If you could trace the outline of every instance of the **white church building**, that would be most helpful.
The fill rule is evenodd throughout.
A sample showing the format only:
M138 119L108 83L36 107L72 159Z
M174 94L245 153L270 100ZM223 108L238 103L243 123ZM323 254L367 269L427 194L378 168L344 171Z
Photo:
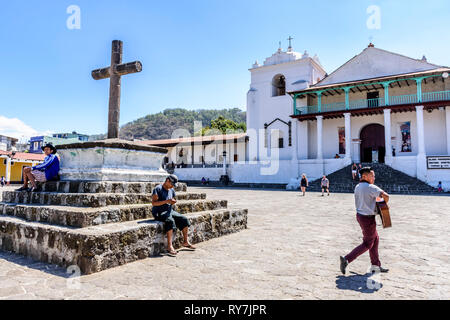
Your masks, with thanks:
M227 167L209 178L217 181L220 174L226 173L234 183L269 183L286 184L305 173L311 181L339 170L353 163L365 163L380 162L434 186L441 180L445 189L450 189L450 81L448 77L450 68L429 63L426 58L416 59L376 48L371 43L367 48L330 74L325 71L317 56L311 57L306 53L302 54L293 51L291 46L285 52L280 48L261 65L256 62L250 70L251 76L250 88L247 94L247 137L237 142L246 146L223 148L223 150L242 150L242 155L220 159L227 162ZM208 167L193 174L188 167L175 170L182 180L199 180L208 174ZM192 157L193 167L196 157Z

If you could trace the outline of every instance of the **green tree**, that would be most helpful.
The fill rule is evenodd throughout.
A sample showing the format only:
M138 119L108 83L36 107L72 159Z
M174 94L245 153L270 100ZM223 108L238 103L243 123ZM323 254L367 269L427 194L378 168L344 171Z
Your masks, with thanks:
M224 134L241 133L246 131L246 125L244 122L238 123L232 120L228 119L227 120L224 116L220 116L216 119L211 121L211 122L210 126L204 127L202 130L202 135L207 135L220 134L220 133Z
M122 126L120 130L120 138L128 140L137 139L153 140L154 139L168 139L172 137L172 133L177 129L186 129L190 134L194 134L194 121L200 121L203 127L208 127L212 128L212 122L216 121L214 125L222 131L222 121L229 120L236 123L236 126L230 123L225 124L225 128L240 129L245 130L246 113L239 108L223 109L209 109L189 110L181 108L174 108L172 109L166 109L161 112L154 114L150 114ZM96 135L90 137L91 141L107 137L104 134ZM222 116L223 120L217 121Z

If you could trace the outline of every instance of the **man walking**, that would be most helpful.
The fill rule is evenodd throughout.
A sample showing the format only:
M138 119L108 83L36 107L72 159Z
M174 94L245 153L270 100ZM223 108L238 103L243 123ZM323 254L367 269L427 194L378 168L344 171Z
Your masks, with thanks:
M157 221L164 222L164 231L167 235L168 247L168 255L173 257L176 256L177 252L174 248L172 242L173 235L178 228L182 231L184 239L183 247L188 249L195 250L196 248L188 241L188 228L190 224L189 220L183 215L173 210L171 206L177 203L175 199L176 195L174 189L177 185L178 179L176 175L171 174L166 179L164 183L157 186L153 189L152 198L152 214Z
M340 256L340 268L342 273L345 274L347 265L353 261L359 256L369 250L370 257L372 266L376 266L383 274L390 270L381 267L381 263L379 259L378 252L379 237L377 233L375 217L376 215L376 202L378 197L382 197L387 204L389 200L389 195L374 184L375 180L375 172L370 168L363 168L360 170L361 180L355 189L355 203L357 214L357 220L362 230L363 236L363 243L357 247L350 253L344 257Z

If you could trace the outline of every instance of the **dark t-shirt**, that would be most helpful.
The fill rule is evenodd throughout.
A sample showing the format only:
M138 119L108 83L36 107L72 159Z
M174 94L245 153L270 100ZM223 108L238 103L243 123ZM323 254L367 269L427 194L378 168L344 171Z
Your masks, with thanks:
M173 188L168 190L165 189L162 184L157 186L153 189L152 195L158 194L158 201L162 201L172 199L176 197L175 191ZM172 205L169 204L165 204L161 206L153 206L152 208L152 212L153 214L157 214L168 211L172 210Z

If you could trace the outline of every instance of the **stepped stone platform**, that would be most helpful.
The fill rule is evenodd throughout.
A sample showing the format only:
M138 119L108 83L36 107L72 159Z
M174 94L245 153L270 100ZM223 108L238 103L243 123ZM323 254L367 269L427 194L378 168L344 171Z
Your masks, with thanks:
M414 195L429 194L433 194L437 193L437 189L430 186L424 182L416 178L407 175L384 164L376 163L362 163L363 167L368 166L374 169L376 177L375 184L390 194L409 194ZM341 193L353 193L355 188L359 181L352 179L351 166L348 166L327 176L330 181L330 192ZM308 191L320 192L321 188L320 179L310 182Z
M97 182L62 181L43 183L43 192L32 193L9 191L3 192L3 200L0 204L0 249L24 255L40 261L56 264L65 267L78 264L83 274L89 274L134 261L161 254L166 251L166 238L163 232L163 224L154 220L151 211L151 192L158 183L109 182L105 181ZM188 192L186 184L180 182L177 191L177 203L173 209L186 215L191 223L189 234L191 243L196 243L245 229L247 225L247 209L227 209L227 200L206 200L206 194ZM174 241L175 248L180 247L182 240L181 232L177 232Z

